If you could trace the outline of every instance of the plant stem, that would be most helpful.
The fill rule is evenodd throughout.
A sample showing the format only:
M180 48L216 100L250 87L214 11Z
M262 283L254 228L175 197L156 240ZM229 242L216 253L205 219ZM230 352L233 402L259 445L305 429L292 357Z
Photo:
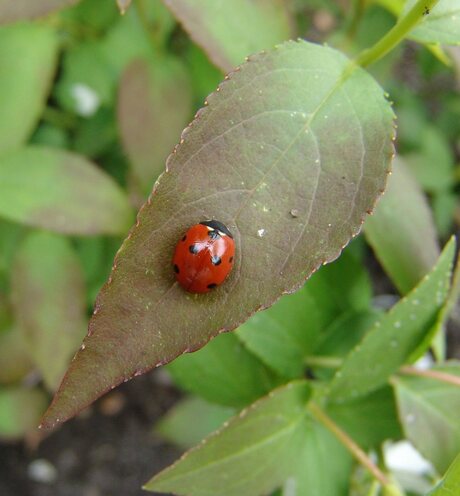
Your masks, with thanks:
M390 31L373 46L363 51L354 59L354 64L365 67L377 61L397 46L420 21L426 12L437 4L439 0L418 0L416 4L402 17Z
M311 412L316 418L320 422L330 431L335 435L335 436L348 450L384 487L390 485L390 481L386 476L374 463L368 456L354 441L350 436L346 433L321 409L314 403L311 402L308 407Z
M460 387L460 377L444 372L439 371L435 370L424 370L409 366L404 366L400 368L399 372L407 375L411 375L429 378L436 380L442 381Z

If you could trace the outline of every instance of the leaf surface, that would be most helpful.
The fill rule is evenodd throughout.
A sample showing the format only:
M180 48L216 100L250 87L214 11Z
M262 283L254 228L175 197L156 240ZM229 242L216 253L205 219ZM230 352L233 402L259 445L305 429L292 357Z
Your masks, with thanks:
M443 251L432 271L424 277L417 287L406 297L402 299L388 312L378 319L360 343L349 353L341 367L336 373L330 387L330 398L334 401L341 402L358 397L376 389L383 385L391 374L404 364L430 331L444 305L449 292L455 246L455 241L453 237Z
M431 268L435 264L440 252L432 213L423 192L402 160L398 159L395 163L386 193L377 207L373 215L367 218L364 228L365 235L385 270L401 293L405 294L410 291Z
M0 157L0 215L14 221L63 233L86 235L106 233L117 234L126 232L132 219L131 209L124 193L111 177L83 157L66 151L46 147L28 146L8 153Z
M342 248L359 230L366 212L371 209L384 187L392 153L393 113L380 88L364 70L350 67L348 60L337 51L305 42L290 42L275 50L256 56L238 70L209 97L208 104L182 136L182 143L168 159L167 172L160 177L151 196L139 213L137 224L119 251L111 277L99 296L83 350L77 355L44 422L49 427L59 419L68 418L102 394L122 381L170 361L180 354L200 348L213 336L236 327L257 310L268 307L283 294L296 291L320 265L338 257ZM175 282L171 261L175 245L191 225L211 217L225 223L234 235L236 250L233 272L224 284L206 295L188 294Z
M459 420L460 404L460 388L455 385L438 380L430 379L425 377L401 376L394 383L400 417L405 434L421 454L427 459L431 461L440 473L445 472L449 465L460 451L460 424ZM460 377L460 363L447 363L447 365L433 367L437 371Z
M85 292L83 282L83 277L77 256L68 239L45 232L33 232L23 242L18 250L12 272L12 291L14 308L18 327L22 333L30 355L40 371L48 388L52 390L56 389L67 367L71 357L77 349L85 332L86 320Z
M264 49L270 49L278 43L285 41L291 37L290 22L285 6L279 0L234 0L230 2L216 2L212 0L163 0L167 6L181 23L194 41L203 48L213 62L225 72L242 63L245 57Z
M201 444L187 453L177 462L156 476L146 484L145 489L160 492L173 492L178 495L205 496L218 494L222 496L254 496L268 493L283 483L284 479L294 471L302 445L299 435L303 429L307 413L306 407L310 393L310 389L306 381L288 384L255 403L234 418L222 429L209 437Z
M31 19L45 15L62 8L75 4L80 0L0 0L0 24L4 24L26 19Z
M57 60L58 41L55 32L46 26L26 24L18 24L0 28L0 153L24 143L30 136L42 112L54 73Z
M447 471L444 477L440 482L427 496L455 496L460 493L460 453L453 462Z

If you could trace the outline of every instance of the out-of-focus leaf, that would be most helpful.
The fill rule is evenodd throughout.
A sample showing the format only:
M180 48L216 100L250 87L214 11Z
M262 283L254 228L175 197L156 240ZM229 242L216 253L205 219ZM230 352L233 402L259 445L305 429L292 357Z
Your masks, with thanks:
M401 422L406 436L423 456L432 462L439 472L442 474L460 451L460 424L459 420L460 404L460 390L458 386L441 381L424 377L406 376L399 376L394 382L397 401ZM447 365L434 367L433 370L460 376L460 363L448 363Z
M119 12L114 5L114 0L79 0L73 8L63 10L59 12L59 19L62 20L65 26L69 23L71 25L77 25L82 30L84 35L90 35L87 37L95 37L96 33L102 32L113 24L116 20L120 18Z
M0 28L0 153L24 143L30 136L42 112L54 73L57 59L58 42L55 32L46 26L35 24L17 24Z
M21 380L33 367L33 363L27 349L26 342L21 332L20 333L16 327L4 330L0 330L0 384L10 384Z
M195 353L182 355L169 365L168 369L176 383L186 390L194 393L212 402L228 406L243 407L265 394L277 385L276 376L246 349L234 334L223 334Z
M432 271L424 277L417 287L378 320L362 340L346 358L343 364L336 373L330 388L330 397L332 401L343 402L365 394L378 388L383 385L391 374L404 364L430 330L435 322L448 294L452 269L453 258L455 251L455 242L452 238L443 251Z
M12 260L16 251L18 245L26 230L23 226L0 218L0 273L4 271L7 274L9 274Z
M454 496L460 493L460 453L452 463L446 473L443 479L439 483L427 496Z
M205 401L199 398L191 397L183 400L176 404L155 426L155 431L168 441L176 444L181 447L188 449L197 444L204 438L222 426L230 417L236 413L233 408L212 404Z
M115 122L114 109L101 108L93 115L82 122L78 127L74 134L73 148L76 152L91 158L95 159L104 155L112 150L114 146L118 146L118 140L119 140L116 123Z
M17 324L25 339L30 354L41 373L47 386L52 390L57 387L72 356L77 349L85 332L86 325L85 296L82 274L78 259L69 241L65 238L45 232L32 232L18 249L12 274L12 288L13 302Z
M171 492L180 495L200 496L219 494L219 496L250 496L269 493L283 483L285 479L295 471L299 461L299 455L303 448L303 438L301 434L305 427L307 412L306 406L310 395L310 388L305 381L287 384L251 406L229 422L223 429L210 436L201 444L190 451L176 463L156 476L146 484L145 489L152 491Z
M286 481L283 488L282 496L290 496L294 495L303 496L349 496L349 482L353 461L351 456L342 444L322 425L310 417L307 417L304 427L298 434L298 442L302 447L296 459L296 469Z
M446 191L434 195L432 202L433 214L437 229L441 237L447 236L452 230L454 219L454 213L458 203L458 195L454 192Z
M76 4L79 0L0 0L0 24L12 23L20 20L36 18L50 13L56 10Z
M415 179L402 160L398 159L393 168L393 173L389 180L387 191L372 216L366 219L364 230L367 239L381 263L395 285L402 294L409 292L431 268L435 264L440 252L432 213L423 192Z
M270 49L276 44L287 40L291 37L290 22L287 11L283 3L276 0L235 0L231 2L216 2L212 0L163 0L194 41L203 48L213 62L225 72L242 63L245 57L265 49Z
M436 192L443 191L453 186L454 179L453 172L453 167L454 163L452 153L450 146L445 137L439 130L432 126L425 126L419 136L419 143L421 147L419 151L408 154L404 156L405 162L411 170L425 190L429 192Z
M422 19L415 29L411 31L409 37L417 41L424 43L460 44L460 6L458 0L440 0ZM403 11L403 15L411 8L415 5L417 0L408 0Z
M393 113L380 88L370 76L358 68L352 70L348 60L333 49L303 42L290 42L272 51L256 56L232 75L208 101L208 106L199 112L195 121L182 135L182 143L168 159L167 171L157 182L151 196L139 213L137 225L121 248L109 283L99 295L84 350L78 354L44 422L48 426L71 416L116 384L173 359L181 353L198 349L219 332L237 327L256 311L271 305L283 294L295 291L322 264L336 259L342 248L359 230L366 212L372 208L385 184L392 153ZM171 258L176 244L188 227L206 218L216 218L225 223L233 233L236 246L234 268L226 283L208 294L188 295L176 282L171 266Z
M61 150L45 147L29 146L8 153L0 157L0 215L12 220L31 226L41 227L63 233L87 235L100 233L117 234L126 232L132 220L132 212L127 199L120 187L107 175L84 157Z
M384 441L389 439L396 440L401 438L402 434L397 413L395 400L392 389L388 385L363 397L342 405L338 404L331 404L327 410L330 417L349 435L364 449L378 448Z
M150 192L154 182L164 170L167 156L171 153L181 131L188 122L191 112L191 92L187 72L179 61L170 57L161 59L139 59L130 64L124 72L120 83L118 99L118 120L122 143L129 159L133 173L139 182L143 193Z
M320 338L320 333L333 322L336 317L346 309L365 308L369 305L371 292L369 280L364 268L346 251L339 259L312 276L301 290L293 295L285 295L268 310L255 314L237 330L237 335L250 350L276 371L285 377L294 378L302 375L305 368L304 358L313 352Z
M30 144L39 145L43 145L58 148L70 148L70 142L69 137L65 130L61 128L47 123L42 123L36 130L32 136L29 142Z
M38 422L46 407L48 399L46 394L41 389L12 388L0 388L0 439L12 440L19 439L29 432L37 429Z

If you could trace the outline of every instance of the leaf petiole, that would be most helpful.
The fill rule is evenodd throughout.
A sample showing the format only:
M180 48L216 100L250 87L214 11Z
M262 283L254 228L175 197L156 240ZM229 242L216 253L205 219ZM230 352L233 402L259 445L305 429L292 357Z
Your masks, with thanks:
M404 40L410 31L422 20L424 15L433 7L437 4L439 0L418 0L416 4L403 17L399 19L395 26L382 38L373 46L363 51L354 59L354 63L362 67L366 67L371 64L377 61L396 47L400 42Z

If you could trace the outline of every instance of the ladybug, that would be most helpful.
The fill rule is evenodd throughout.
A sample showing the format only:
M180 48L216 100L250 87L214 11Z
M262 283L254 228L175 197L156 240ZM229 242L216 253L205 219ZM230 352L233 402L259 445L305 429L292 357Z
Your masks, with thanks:
M232 270L235 251L235 245L232 234L224 224L216 220L207 220L193 226L189 229L177 244L172 262L177 281L186 291L194 293L206 293L223 282Z

